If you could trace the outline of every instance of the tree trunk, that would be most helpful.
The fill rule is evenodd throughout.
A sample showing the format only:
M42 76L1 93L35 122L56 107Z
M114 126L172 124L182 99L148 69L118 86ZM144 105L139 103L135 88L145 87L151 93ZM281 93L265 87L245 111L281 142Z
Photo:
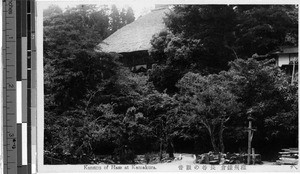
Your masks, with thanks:
M221 122L219 134L219 142L220 150L223 154L225 149L224 145L223 138L224 124L225 123Z
M216 146L216 141L214 136L213 133L214 132L210 133L210 137L211 141L214 151L215 152L219 152L219 149L217 145Z
M163 143L161 138L160 143L160 150L159 159L161 162L162 158L162 149Z
M169 158L174 158L174 146L171 139L168 140L167 151L168 155L169 153Z
M209 125L211 124L206 123L203 121L202 123L207 129L208 130L211 141L212 147L213 145L214 152L219 152L219 149L217 145L216 146L216 141L214 136L215 128L216 127Z

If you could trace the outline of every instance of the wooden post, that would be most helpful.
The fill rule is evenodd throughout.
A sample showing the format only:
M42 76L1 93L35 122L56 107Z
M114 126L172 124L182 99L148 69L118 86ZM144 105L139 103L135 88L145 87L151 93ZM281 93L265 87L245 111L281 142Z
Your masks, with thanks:
M252 132L252 121L253 120L249 119L248 134L248 153L247 160L247 164L250 165L250 161L251 151L251 146L252 134L251 136Z
M294 77L295 71L295 63L296 59L294 57L293 59L293 65L292 76L291 85L294 81Z
M253 166L255 163L255 151L253 147L252 149L252 154Z

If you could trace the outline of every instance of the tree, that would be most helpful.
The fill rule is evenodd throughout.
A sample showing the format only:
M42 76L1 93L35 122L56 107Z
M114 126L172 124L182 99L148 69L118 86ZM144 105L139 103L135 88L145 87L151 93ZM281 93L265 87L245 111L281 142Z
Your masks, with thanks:
M261 54L266 54L279 48L279 46L288 45L297 45L298 17L297 6L289 5L275 5L261 6L255 5L251 6L237 5L176 5L173 10L167 16L165 21L168 31L163 31L153 36L151 43L152 47L149 51L150 55L156 62L156 69L153 69L150 74L151 80L159 91L166 89L168 93L173 93L178 91L174 85L187 71L204 74L218 73L223 70L228 70L228 63L233 60L239 58L247 58L256 53ZM178 76L173 78L168 78L170 69L176 69ZM168 85L161 84L161 79L172 79ZM155 76L161 73L161 78Z
M196 51L198 51L198 59L200 59L198 63L201 64L205 63L204 66L216 68L217 71L209 71L212 72L218 72L227 68L225 63L236 58L236 54L233 47L234 39L234 31L236 24L237 26L236 15L232 6L226 5L179 5L174 7L174 11L168 15L165 21L166 25L171 32L176 35L180 34L183 38L197 41L198 43ZM209 57L209 61L214 63L215 65L211 64L207 61L205 61L205 57ZM203 56L199 55L199 50Z
M220 152L224 153L225 146L223 140L223 133L226 127L225 125L232 117L238 113L239 109L239 104L237 103L235 95L231 93L228 89L227 82L225 78L221 75L214 75L202 76L199 74L192 73L188 73L179 81L178 85L180 89L180 95L179 100L182 104L182 108L185 110L190 111L190 115L189 116L191 121L204 127L208 132L213 149L216 152Z
M45 148L48 152L46 157L60 159L60 163L88 163L97 163L100 161L105 161L105 158L96 157L96 155L112 155L112 160L116 163L133 163L135 153L144 153L152 151L153 145L149 142L154 142L155 137L150 126L148 118L144 117L142 112L136 112L135 106L139 106L138 102L152 91L151 85L148 86L146 77L137 74L133 74L128 70L118 66L111 55L107 53L95 53L94 57L89 58L82 56L78 57L81 61L75 61L72 65L73 69L68 78L60 76L51 77L51 83L45 87L49 93L46 93L45 114L45 141L47 144ZM57 90L52 90L52 86L61 87ZM77 85L70 83L76 79ZM78 90L71 94L69 93L73 90ZM64 79L58 82L57 79ZM78 89L78 85L83 85L79 88ZM75 73L74 77L70 76Z
M134 13L133 14L133 9L130 7L128 7L127 10L123 8L122 9L120 13L119 12L120 24L118 29L121 28L126 25L129 24L135 20Z
M298 14L298 7L293 5L254 5L250 6L238 5L235 9L237 14L239 23L236 27L235 31L236 37L235 46L240 57L249 57L255 53L261 54L266 54L279 48L279 46L290 45L298 45L297 41L298 39L298 18L296 17Z
M116 83L121 70L120 64L117 60L119 55L114 54L95 52L96 45L108 35L109 19L105 8L98 9L95 5L81 5L76 7L68 9L61 14L50 16L44 20L44 53L45 73L45 148L47 156L51 159L56 159L56 163L92 163L97 162L95 144L104 139L96 139L93 131L97 131L100 125L95 120L102 115L104 111L98 109L99 105L103 104L107 101L115 101L111 99L99 98L106 95L102 90L107 90L111 84ZM121 118L122 114L113 113Z
M100 93L114 76L116 76L118 69L118 63L114 62L114 57L109 54L82 51L80 53L74 54L71 58L64 60L60 60L61 64L47 65L45 72L45 150L50 152L48 157L59 159L61 163L73 164L76 163L90 163L98 160L95 156L94 144L98 140L93 138L92 132L95 127L92 120L96 120L100 115L97 109L99 99L96 99L98 93Z
M135 151L140 152L146 152L141 150L140 144L145 144L146 150L151 151L151 142L154 138L151 135L151 129L145 125L141 114L137 113L135 117L132 118L130 110L141 97L151 92L152 88L148 86L146 77L137 74L133 74L119 63L117 54L102 53L93 51L93 47L87 48L85 43L79 44L72 47L63 44L59 45L62 38L56 38L62 35L55 35L54 27L50 22L46 37L54 36L52 38L46 39L45 44L47 52L45 64L45 146L47 163L71 164L86 163L98 163L106 160L95 155L99 154L114 155L114 159L107 159L112 160L116 163L132 163ZM50 46L61 46L67 50L52 50ZM72 31L74 25L64 26ZM72 43L76 37L67 38Z
M45 95L52 95L53 100L58 110L64 110L69 109L80 106L85 106L85 103L82 103L82 100L87 98L92 92L90 91L96 91L100 87L99 84L108 83L107 81L115 75L118 68L118 64L115 60L116 58L108 54L100 53L94 53L90 52L82 51L71 56L66 59L57 60L46 68L46 81L46 90Z
M235 52L232 45L232 41L234 37L233 33L235 24L235 14L232 7L224 5L211 6L189 5L178 5L174 7L174 11L167 15L165 23L169 31L163 31L154 36L151 41L152 47L149 51L150 55L156 62L159 68L157 72L153 69L149 79L155 84L161 84L162 87L157 86L157 89L161 91L161 88L167 89L167 92L172 93L177 92L176 83L184 74L190 71L203 74L216 73L228 69L227 62L236 58ZM164 85L158 78L155 78L155 74L159 74L159 72L163 79L169 79L173 81L165 81L165 83L170 82L168 86ZM179 75L169 78L170 74L169 71L174 69L177 71L173 73ZM162 69L169 70L165 72L161 71Z
M51 57L63 57L68 56L76 50L81 49L87 49L92 50L104 39L108 36L109 19L105 8L99 9L94 5L79 5L75 7L67 9L65 12L59 15L52 16L44 20L44 53L47 61Z
M280 68L270 61L262 61L260 62L253 59L244 60L238 59L230 63L231 68L228 72L224 72L224 74L230 83L228 83L230 91L237 97L237 101L241 104L241 115L231 124L243 126L246 126L248 116L247 112L251 110L254 119L253 124L257 130L254 134L253 145L257 150L258 152L267 154L272 148L275 152L286 145L291 146L296 146L295 137L297 136L297 132L294 128L298 126L297 118L298 113L297 100L298 95L297 92L298 87L294 84L290 84L290 78L280 70ZM276 154L268 154L272 156Z
M95 53L94 50L100 41L107 36L108 28L108 17L105 8L99 9L94 5L79 5L75 7L67 9L66 11L59 15L52 16L44 20L44 41L45 83L46 95L52 94L52 100L63 109L79 104L80 99L83 99L89 90L95 90L97 83L100 83L109 76L114 74L111 72L114 71L117 66L116 57L103 53ZM111 69L105 69L106 66Z
M182 76L189 71L193 71L205 73L208 69L205 64L201 64L197 56L202 56L201 49L197 40L191 40L185 39L180 36L175 36L171 33L167 31L163 31L154 36L151 41L152 47L149 51L150 55L155 61L155 63L152 68L149 72L149 79L155 86L157 90L161 92L165 90L168 94L173 94L179 91L175 85Z
M162 157L162 151L165 149L169 155L170 158L174 158L174 146L173 141L175 137L179 135L178 131L180 124L179 124L181 120L177 114L178 110L177 111L178 102L172 97L165 93L160 93L156 91L151 92L153 93L147 95L140 100L137 106L137 111L143 113L143 116L149 120L148 125L152 130L152 134L155 136L159 151L161 161ZM154 150L158 150L155 147Z
M126 20L126 11L123 7L120 13L121 25L121 27L125 26L127 21Z
M220 50L221 56L225 48L227 48L232 51L234 57L240 57L247 58L255 53L262 54L266 54L283 45L297 45L298 18L296 17L298 14L298 7L294 5L216 5L212 6L208 5L203 6L197 5L180 5L175 7L173 13L169 14L165 22L168 28L175 34L181 33L186 37L194 39L201 39L201 43L206 47Z
M48 7L48 8L43 11L43 16L44 18L53 16L54 15L58 15L63 13L62 9L57 5L53 5L53 4Z
M128 7L126 13L126 24L128 24L134 21L135 19L133 9L130 7Z
M116 6L117 5L112 5L111 10L110 19L111 17L110 21L111 20L110 24L111 26L111 33L113 33L119 29L120 27L121 29L121 21L119 12Z

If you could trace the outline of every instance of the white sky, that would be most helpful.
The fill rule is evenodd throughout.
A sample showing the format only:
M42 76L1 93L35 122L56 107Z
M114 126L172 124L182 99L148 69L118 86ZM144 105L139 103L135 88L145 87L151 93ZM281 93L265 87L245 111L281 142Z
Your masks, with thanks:
M298 0L35 0L37 1L39 5L38 7L46 9L49 5L53 4L57 4L58 5L63 9L69 6L69 7L73 7L79 4L90 4L107 5L112 6L110 5L115 4L120 10L125 7L130 6L133 10L136 18L147 13L152 9L154 9L154 5L157 4L275 4L273 3L280 4L299 4Z

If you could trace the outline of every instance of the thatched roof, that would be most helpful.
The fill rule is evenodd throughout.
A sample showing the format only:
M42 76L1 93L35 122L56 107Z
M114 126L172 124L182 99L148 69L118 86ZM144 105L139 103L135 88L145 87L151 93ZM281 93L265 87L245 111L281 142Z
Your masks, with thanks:
M281 47L281 51L280 49L281 52L279 53L283 54L296 53L298 53L298 47L294 46L295 47Z
M116 53L129 52L147 50L151 47L150 41L153 35L166 28L163 22L163 18L164 18L166 13L171 11L167 8L163 8L161 9L156 9L145 15L139 18L133 22L123 27L101 42L99 45L101 47L101 51L106 52L118 52Z
M296 46L281 46L279 49L275 50L268 54L287 54L296 53L294 54L298 53L298 47Z

